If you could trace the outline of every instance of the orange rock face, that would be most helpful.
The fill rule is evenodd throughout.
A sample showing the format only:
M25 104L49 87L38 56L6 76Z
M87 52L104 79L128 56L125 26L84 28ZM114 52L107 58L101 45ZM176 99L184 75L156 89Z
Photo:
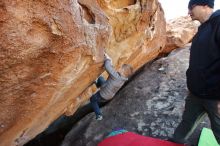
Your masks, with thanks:
M145 0L141 2L132 0L126 0L122 2L114 0L75 0L57 1L53 0L47 1L30 1L26 0L20 1L4 0L0 2L0 29L1 33L0 40L0 89L1 93L0 100L0 146L7 146L22 145L34 137L46 128L51 122L64 113L71 114L82 104L87 101L92 91L90 87L91 83L103 72L103 54L105 50L113 59L114 64L117 68L124 63L128 63L132 65L135 70L154 58L161 52L165 42L165 21L161 7L157 0Z
M190 42L197 31L197 30L199 23L193 22L190 17L186 16L185 17L181 17L171 20L167 23L167 42L165 47L162 53L168 53L177 48L181 48L185 45Z
M151 60L157 56L159 52L163 49L165 42L165 37L166 30L164 26L166 25L165 23L164 14L160 4L155 0L145 0L141 2L132 0L126 0L122 3L116 0L106 1L101 2L101 7L105 12L109 18L109 22L112 28L112 30L109 41L107 49L108 54L113 58L113 61L117 67L124 63L128 63L132 65L136 69L137 69L147 62Z

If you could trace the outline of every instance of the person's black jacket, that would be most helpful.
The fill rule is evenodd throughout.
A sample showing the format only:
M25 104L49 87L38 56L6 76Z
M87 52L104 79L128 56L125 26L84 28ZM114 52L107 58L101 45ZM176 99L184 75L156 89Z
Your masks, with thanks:
M220 10L219 10L215 12L214 12L206 22L202 23L198 30L197 34L193 38L191 47L190 52L190 58L189 67L186 73L187 79L187 85L190 92L195 95L201 98L214 99L219 99L220 101Z

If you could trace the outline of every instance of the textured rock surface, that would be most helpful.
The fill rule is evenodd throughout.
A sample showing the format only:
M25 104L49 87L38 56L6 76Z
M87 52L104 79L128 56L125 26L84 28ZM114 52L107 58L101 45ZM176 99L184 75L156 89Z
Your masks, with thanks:
M0 89L1 93L0 104L0 145L5 146L22 145L46 128L51 122L64 113L71 114L82 104L87 101L91 90L89 86L103 70L102 66L103 62L103 47L114 60L115 67L119 67L124 62L129 63L133 66L135 70L145 63L154 58L161 52L165 42L165 22L162 10L157 0L146 0L142 1L126 0L122 2L114 0L87 0L45 1L27 1L29 0L20 1L4 0L0 2L0 57L1 61L0 66Z
M186 16L185 17L181 17L171 20L167 22L167 40L165 48L164 48L162 53L168 53L177 48L181 48L182 47L191 41L193 37L197 31L198 25L199 27L199 22L192 21L190 17Z
M0 145L4 146L20 145L32 138L41 131L52 121L65 111L66 106L70 103L80 104L80 99L76 98L96 77L102 70L101 66L103 58L103 52L102 48L107 44L109 33L109 27L105 16L96 1L92 1L93 5L88 8L92 11L87 11L87 7L78 3L77 1L30 1L26 0L24 1L1 1L0 6L1 13L0 20L1 37L0 38L0 56L1 60L0 67L0 88L1 94L0 111L1 109L0 118Z
M160 4L155 0L142 0L144 1L126 0L122 2L116 0L106 1L101 1L101 7L105 12L108 16L110 25L112 26L112 30L107 48L108 53L113 59L115 66L118 67L123 63L128 63L132 65L136 69L143 65L145 63L151 60L157 56L162 50L165 44L166 31L165 28L166 23L164 17L163 11Z
M165 139L166 139L172 135L174 130L177 126L181 119L181 116L184 109L184 99L187 95L187 91L185 79L185 72L188 66L189 48L183 49L174 52L166 58L163 58L147 65L123 88L109 104L102 108L102 111L104 115L104 119L101 121L96 121L94 113L88 115L75 125L65 138L63 142L62 146L94 146L106 136L110 133L112 129L121 128L144 135ZM207 118L196 130L190 139L192 143L195 143L199 135L201 128L209 125Z

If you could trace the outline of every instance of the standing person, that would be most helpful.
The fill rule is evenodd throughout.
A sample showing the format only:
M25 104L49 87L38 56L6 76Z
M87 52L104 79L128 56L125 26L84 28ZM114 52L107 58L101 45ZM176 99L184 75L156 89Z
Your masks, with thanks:
M90 99L90 102L94 111L96 115L96 119L98 120L102 120L103 117L100 110L99 106L99 102L106 102L112 99L116 93L128 79L128 78L133 72L132 68L131 66L127 64L123 64L117 73L117 71L116 71L112 65L112 61L110 57L106 54L105 53L105 58L104 65L105 69L109 75L107 80L105 81L103 77L101 75L97 80L96 86L101 88L100 89L100 90L93 95L92 96Z
M189 67L186 73L187 81L187 85L190 93L189 94L185 101L185 110L183 114L181 123L179 124L174 133L173 138L170 140L177 143L187 143L187 140L192 133L195 128L200 122L207 113L211 123L211 127L216 138L219 144L220 142L220 10L213 12L214 0L190 0L188 6L189 11L188 12L192 20L198 20L201 24L198 29L197 33L193 38L191 47L190 52L190 58Z

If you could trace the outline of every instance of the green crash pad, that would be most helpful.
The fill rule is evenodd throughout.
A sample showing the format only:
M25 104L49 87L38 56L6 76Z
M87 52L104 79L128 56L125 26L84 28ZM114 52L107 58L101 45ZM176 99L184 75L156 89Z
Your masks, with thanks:
M211 129L205 128L203 128L201 133L198 146L220 146L217 141Z

